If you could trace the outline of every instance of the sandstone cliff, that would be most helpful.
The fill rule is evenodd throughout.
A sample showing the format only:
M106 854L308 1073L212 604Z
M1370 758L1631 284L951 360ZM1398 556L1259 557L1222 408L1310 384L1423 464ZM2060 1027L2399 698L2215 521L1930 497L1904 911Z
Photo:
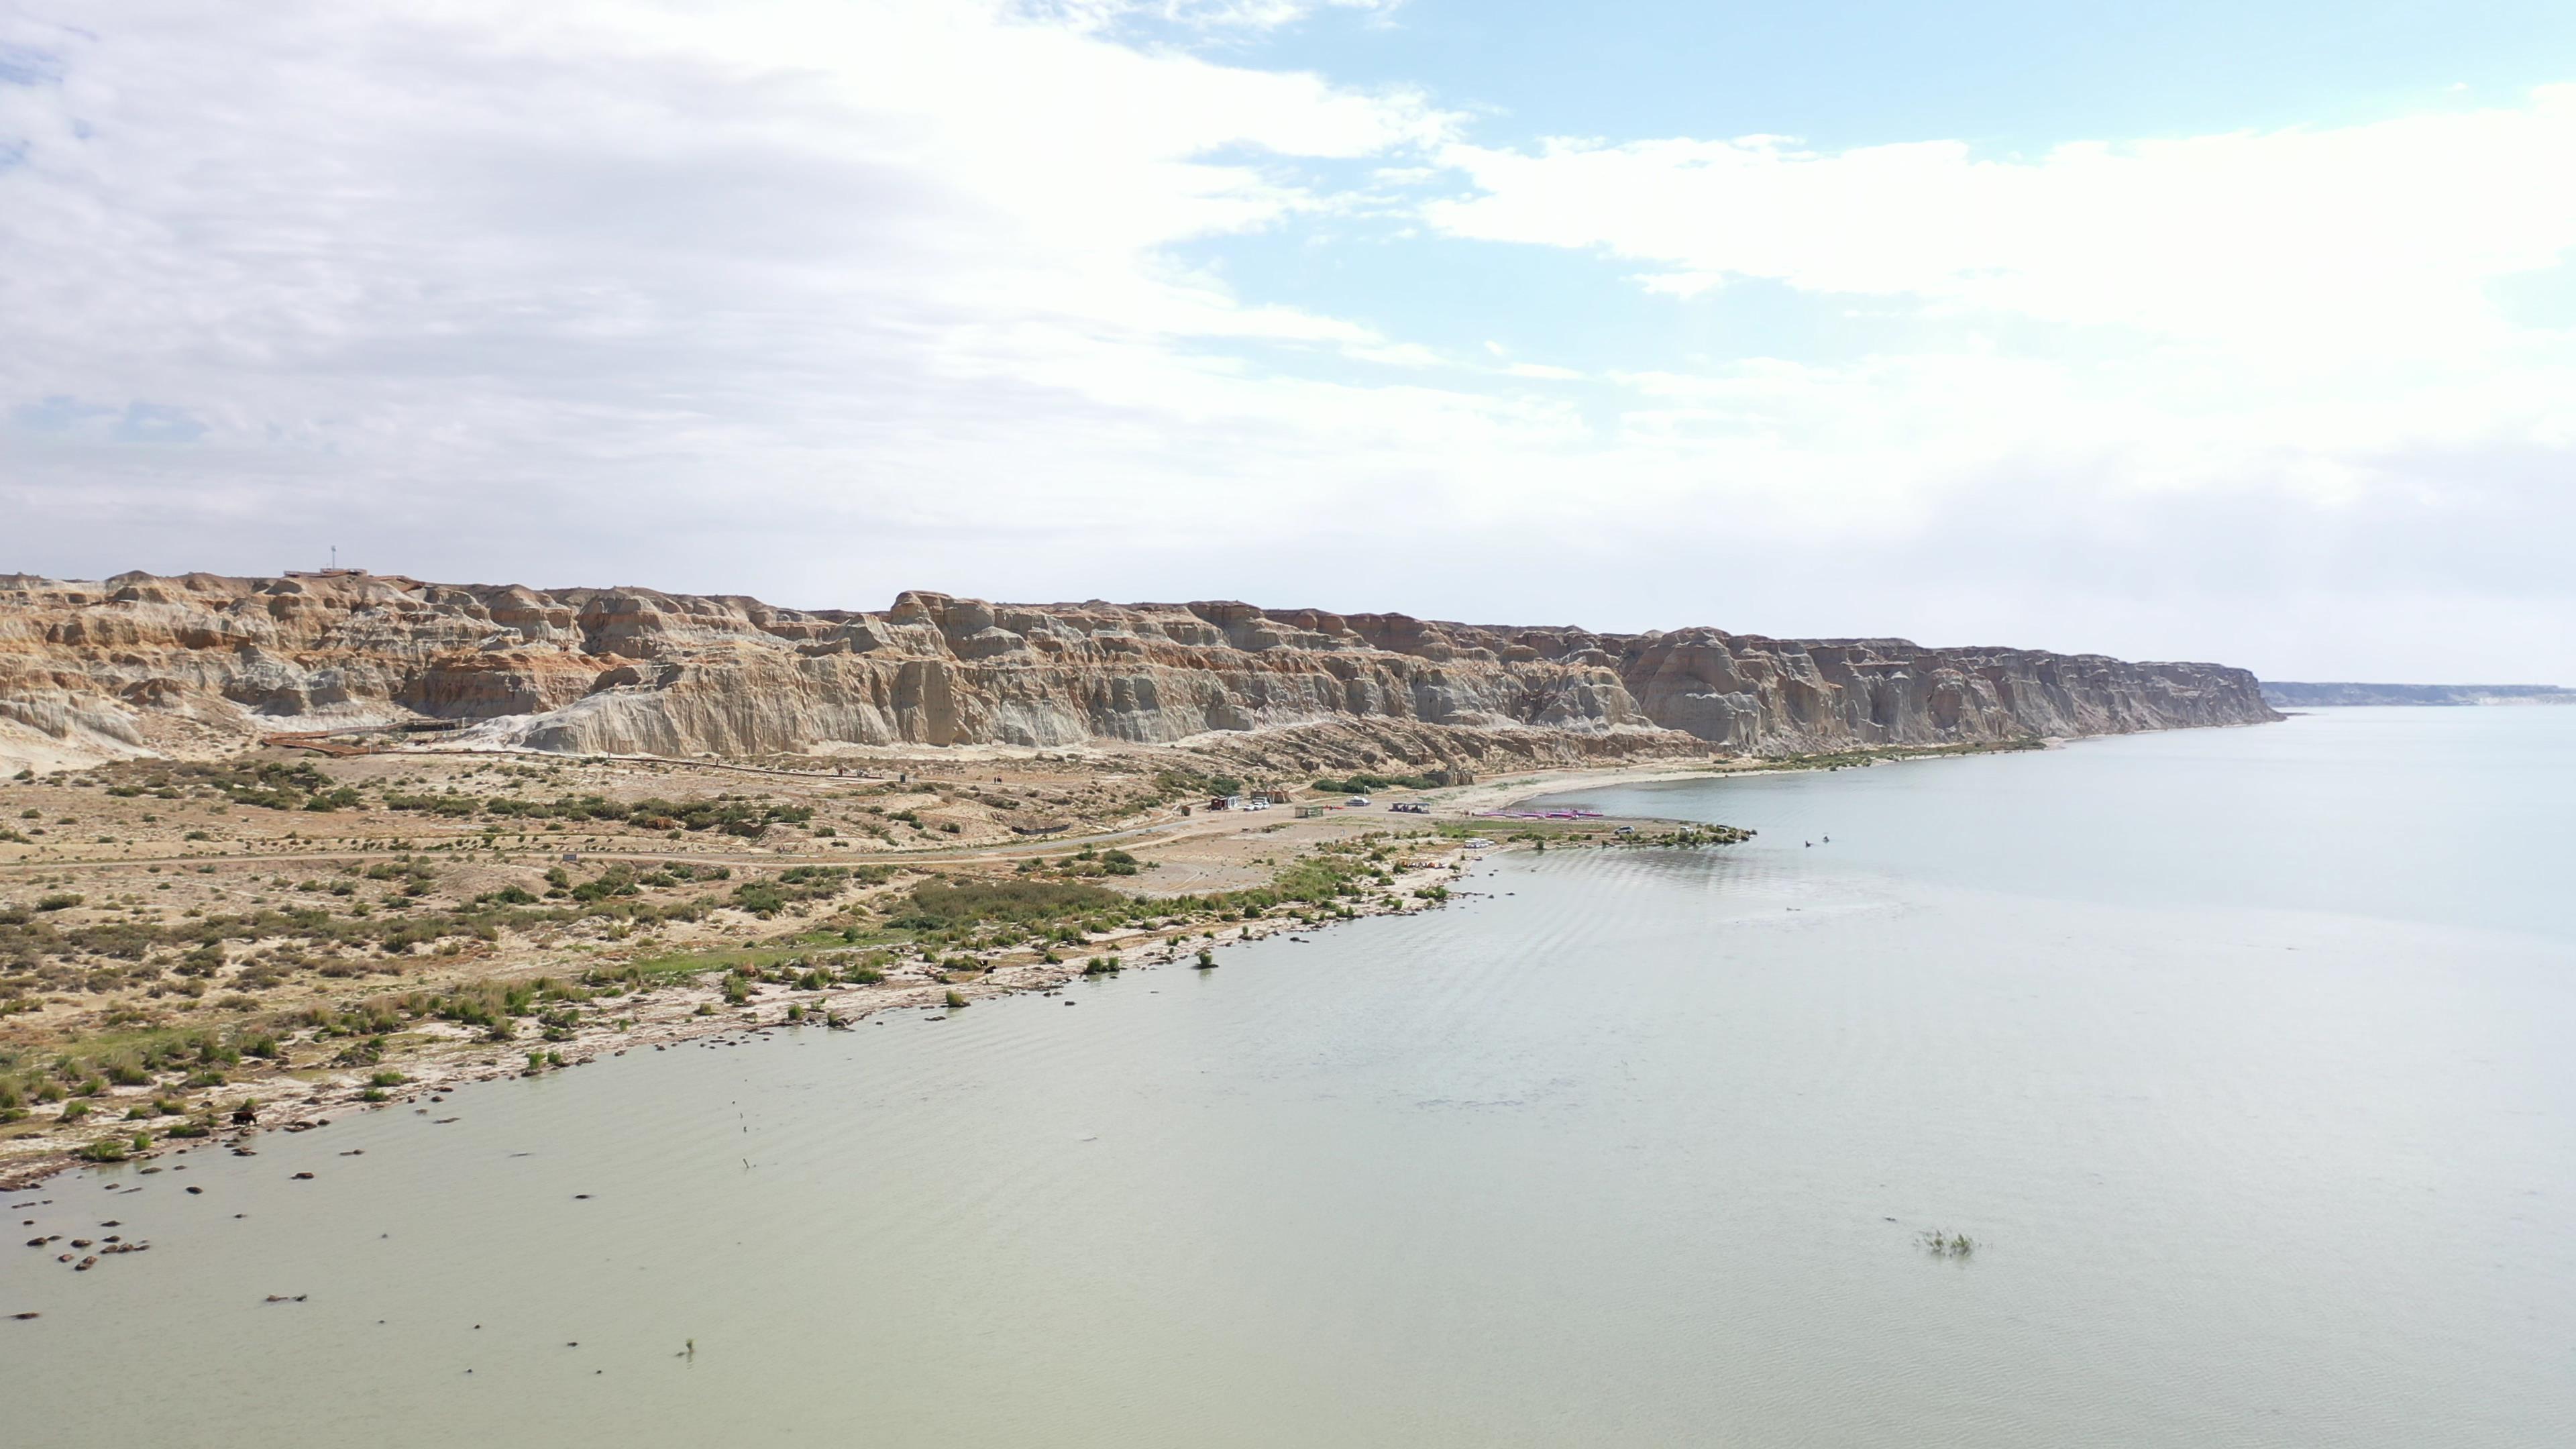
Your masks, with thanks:
M1900 639L1784 641L1701 628L1620 636L1566 628L1502 628L1225 603L1001 605L908 591L883 613L786 610L748 598L674 595L648 590L452 586L363 573L318 579L127 575L95 583L0 575L0 760L45 767L118 754L212 750L262 733L429 720L471 722L466 737L560 752L749 756L853 745L1173 743L1208 734L1284 726L1369 725L1402 757L1481 757L1480 743L1550 738L1581 753L1792 753L2245 723L2276 718L2246 670L1998 648L1928 649Z

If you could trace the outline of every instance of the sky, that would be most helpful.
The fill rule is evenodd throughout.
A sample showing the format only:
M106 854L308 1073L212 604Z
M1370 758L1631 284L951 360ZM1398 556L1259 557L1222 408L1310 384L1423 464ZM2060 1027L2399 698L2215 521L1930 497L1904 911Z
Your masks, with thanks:
M904 588L1018 601L1199 599L1620 631L1703 625L1789 637L1881 636L2239 663L2275 679L2576 682L2576 5L2529 3L1558 3L1511 0L423 0L0 0L0 573L275 572L329 559L427 579L747 594L798 607L884 608Z

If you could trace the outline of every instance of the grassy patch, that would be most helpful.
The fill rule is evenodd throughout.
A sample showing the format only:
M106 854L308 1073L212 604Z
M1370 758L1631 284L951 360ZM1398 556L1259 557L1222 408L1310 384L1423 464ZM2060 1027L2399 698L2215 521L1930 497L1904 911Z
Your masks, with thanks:
M1058 881L950 879L927 880L913 890L911 908L890 921L895 928L937 932L992 922L1004 922L1027 926L1108 912L1124 912L1132 903L1131 898L1101 887Z
M674 952L642 958L628 964L628 969L646 977L668 981L692 978L714 972L750 967L764 972L792 958L823 950L882 945L901 939L900 933L819 930L754 944Z

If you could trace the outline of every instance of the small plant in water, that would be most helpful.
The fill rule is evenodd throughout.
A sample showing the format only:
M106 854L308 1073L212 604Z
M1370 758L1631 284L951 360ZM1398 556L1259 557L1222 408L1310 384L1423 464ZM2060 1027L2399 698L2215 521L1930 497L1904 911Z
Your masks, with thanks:
M1952 1233L1945 1230L1929 1230L1918 1234L1917 1242L1930 1256L1955 1261L1965 1261L1973 1256L1978 1246L1977 1241L1962 1233Z
M952 989L945 993L944 1004L949 1009L962 1009L969 1005L968 1000L960 993Z

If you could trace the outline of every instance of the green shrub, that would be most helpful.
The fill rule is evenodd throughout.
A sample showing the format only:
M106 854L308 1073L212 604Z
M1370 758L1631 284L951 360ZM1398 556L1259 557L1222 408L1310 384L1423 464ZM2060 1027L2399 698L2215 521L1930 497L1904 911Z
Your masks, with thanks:
M1416 774L1400 775L1382 775L1362 771L1339 779L1325 778L1314 781L1316 789L1330 793L1365 794L1389 788L1420 789L1434 788L1438 782L1428 777Z
M1034 925L1107 909L1124 911L1129 899L1100 887L1064 882L1024 880L989 881L933 879L914 887L910 910L889 923L898 929L941 930L992 922Z

